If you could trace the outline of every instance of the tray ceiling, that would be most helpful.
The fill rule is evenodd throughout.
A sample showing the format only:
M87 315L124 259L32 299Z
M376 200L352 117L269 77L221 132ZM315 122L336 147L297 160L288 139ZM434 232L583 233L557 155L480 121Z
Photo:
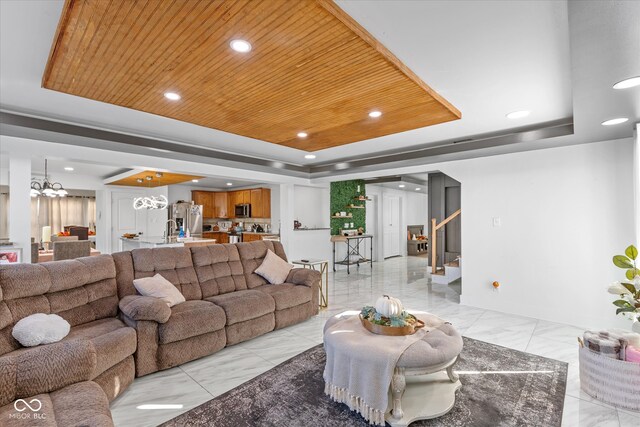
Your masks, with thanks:
M133 172L129 175L107 183L107 185L129 186L150 188L169 185L178 184L190 181L194 179L199 179L204 177L198 176L166 172L158 172L150 170L146 170L138 173Z
M319 150L459 119L461 113L428 86L331 0L200 1L152 2L122 0L98 1L66 0L43 78L43 87L54 90L308 151ZM228 47L232 39L247 39L254 49L247 53L235 52ZM182 97L178 102L164 99L164 92L176 92ZM369 118L368 113L374 110L383 112L380 118ZM298 132L307 132L307 138L297 138Z

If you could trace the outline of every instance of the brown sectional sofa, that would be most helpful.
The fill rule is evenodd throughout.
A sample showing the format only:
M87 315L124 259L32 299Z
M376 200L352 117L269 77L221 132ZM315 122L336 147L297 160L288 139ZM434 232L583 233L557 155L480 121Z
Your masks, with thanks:
M249 243L223 244L202 247L138 249L128 252L37 264L0 265L0 425L112 425L108 404L132 382L135 377L166 369L211 354L223 348L304 320L318 313L319 272L293 268L285 284L273 286L254 273L269 249L287 260L280 242L259 241ZM72 324L70 334L58 343L22 348L10 332L17 321L34 313L56 313ZM158 273L173 283L185 297L187 301L170 308L159 299L137 295L133 279L152 276ZM28 423L8 416L16 413L13 403L16 399L36 399L41 401L43 410L56 415L39 424Z
M39 394L25 399L37 411L32 412L22 404L17 407L25 410L20 413L12 403L0 407L0 425L4 427L71 427L76 426L89 427L113 427L113 422L109 408L109 402L102 388L93 381L85 381L70 385L50 393Z
M117 278L121 317L125 323L137 329L138 349L135 355L136 376L140 376L175 366L213 353L228 345L236 344L277 329L297 323L317 314L320 274L311 270L293 269L285 284L275 286L267 284L265 279L254 273L269 249L286 260L283 248L279 242L258 241L249 243L221 244L201 247L139 249L112 254L117 267ZM188 301L170 308L156 299L137 295L133 283L133 279L152 276L158 273L175 285Z

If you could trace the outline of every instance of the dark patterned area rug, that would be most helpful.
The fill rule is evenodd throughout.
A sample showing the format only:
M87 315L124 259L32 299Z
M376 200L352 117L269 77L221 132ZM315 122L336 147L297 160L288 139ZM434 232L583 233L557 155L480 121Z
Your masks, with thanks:
M462 388L457 392L455 406L449 413L439 418L414 422L410 426L561 426L567 374L567 363L546 358L464 337L464 348L455 369L460 373ZM325 353L322 345L318 345L228 392L201 405L167 422L162 426L214 426L218 427L289 426L293 427L314 426L355 426L364 427L369 425L363 418L343 404L336 404L324 394L324 382L322 377L325 361Z

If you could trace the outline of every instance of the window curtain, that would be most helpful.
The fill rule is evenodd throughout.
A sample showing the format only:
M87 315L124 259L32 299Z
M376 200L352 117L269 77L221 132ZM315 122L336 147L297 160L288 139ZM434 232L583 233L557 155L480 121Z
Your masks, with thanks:
M8 222L9 212L9 197L8 193L0 193L0 239L9 239L9 226Z
M51 233L55 234L64 230L64 226L74 225L81 226L86 226L91 229L95 229L96 213L96 207L95 198L81 197L68 197L60 198L38 197L32 199L31 214L31 236L40 242L42 226L51 226Z

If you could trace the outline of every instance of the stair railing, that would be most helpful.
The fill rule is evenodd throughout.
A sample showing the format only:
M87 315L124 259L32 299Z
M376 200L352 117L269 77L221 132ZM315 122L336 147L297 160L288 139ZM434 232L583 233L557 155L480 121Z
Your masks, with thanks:
M437 250L436 252L437 244L437 236L436 232L443 227L448 223L461 214L461 209L459 209L445 219L439 224L437 224L437 220L434 218L431 219L431 240L429 243L431 247L431 265L432 263L431 273L434 274L437 272L436 259L437 261Z

